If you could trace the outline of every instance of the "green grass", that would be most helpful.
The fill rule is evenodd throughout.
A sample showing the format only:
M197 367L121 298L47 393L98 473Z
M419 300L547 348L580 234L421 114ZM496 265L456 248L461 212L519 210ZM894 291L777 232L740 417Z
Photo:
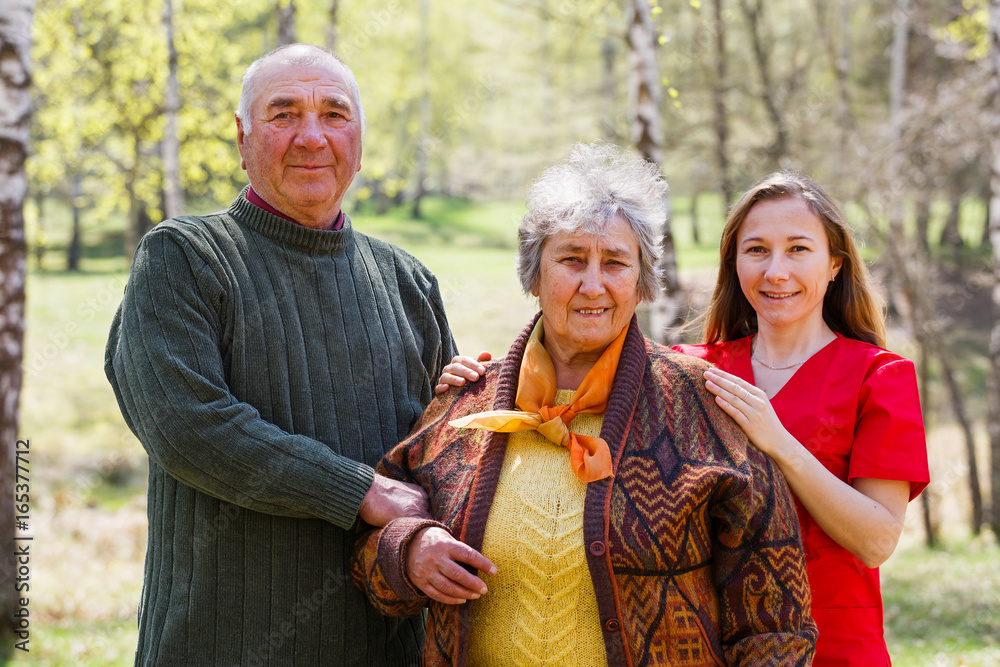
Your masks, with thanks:
M994 541L988 538L976 542L959 544L939 550L906 549L894 555L882 569L882 582L888 644L895 663L905 667L937 667L941 665L958 665L989 667L1000 665L1000 554Z
M30 645L30 660L15 658L15 665L22 662L38 667L125 667L133 665L137 637L135 618L125 620L58 623L33 630Z
M32 562L32 653L15 655L15 665L131 665L136 637L136 608L140 594L145 533L145 453L125 426L103 372L103 346L125 283L126 260L115 252L122 242L112 220L88 229L81 274L66 274L58 233L54 229L44 272L33 266L27 282L28 300L24 390L22 396L22 435L32 441L32 510L37 552ZM424 209L427 220L410 220L404 207L382 216L352 215L359 230L399 243L422 260L437 274L459 348L469 354L485 349L501 355L536 307L534 300L523 295L514 273L516 227L523 211L520 202L477 203L429 197ZM888 638L897 665L1000 665L996 639L999 635L1000 550L985 540L935 552L909 545L894 556L884 569ZM701 200L702 244L692 243L687 200L674 201L675 231L681 269L690 287L710 286L721 222L721 201ZM931 440L948 452L961 441L944 429ZM920 522L908 521L908 533ZM920 510L913 504L910 519Z

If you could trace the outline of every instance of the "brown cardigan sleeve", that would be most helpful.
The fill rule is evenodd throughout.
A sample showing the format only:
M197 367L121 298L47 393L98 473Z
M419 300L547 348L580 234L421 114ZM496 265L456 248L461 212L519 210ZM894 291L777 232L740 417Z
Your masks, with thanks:
M434 520L411 518L396 519L381 529L362 524L355 543L351 569L354 581L380 613L390 616L413 615L430 600L410 582L406 574L407 548L419 531L430 526L441 527L457 537L460 531L469 486L475 473L477 444L483 439L480 432L460 431L446 424L449 420L489 408L495 385L495 364L488 364L487 375L473 386L451 391L431 402L409 436L386 455L376 468L376 473L398 480L419 485L428 492Z
M722 644L727 663L733 665L786 667L811 664L817 632L810 614L811 597L795 509L784 479L768 457L749 445L747 449L745 487L730 495L714 512L718 526L714 549L715 571L720 607Z

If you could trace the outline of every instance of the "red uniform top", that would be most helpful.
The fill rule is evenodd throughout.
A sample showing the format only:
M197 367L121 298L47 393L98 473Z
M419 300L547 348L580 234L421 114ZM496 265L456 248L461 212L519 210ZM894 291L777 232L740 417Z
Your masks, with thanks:
M913 363L897 354L838 334L838 338L809 358L770 401L782 425L838 478L850 484L856 477L909 481L911 501L925 488L929 480L926 444ZM796 500L812 594L812 611L819 633L813 667L890 665L890 660L883 636L883 612L878 569L868 568L856 557L833 541ZM751 356L751 338L710 345L677 345L674 349L706 360L723 370L754 384Z

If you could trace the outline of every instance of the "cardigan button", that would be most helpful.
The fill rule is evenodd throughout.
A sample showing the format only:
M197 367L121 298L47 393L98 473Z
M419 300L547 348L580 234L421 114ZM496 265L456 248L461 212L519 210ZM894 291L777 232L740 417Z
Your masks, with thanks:
M606 549L605 544L601 541L596 541L590 544L590 552L595 556L601 557L600 556L604 555Z
M606 629L611 632L615 632L619 631L620 627L620 622L616 619L609 619L605 624Z

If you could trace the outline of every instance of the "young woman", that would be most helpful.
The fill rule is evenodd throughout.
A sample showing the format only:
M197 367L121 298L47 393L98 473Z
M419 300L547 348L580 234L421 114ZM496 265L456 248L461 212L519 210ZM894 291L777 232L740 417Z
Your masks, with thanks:
M706 385L720 407L742 427L754 444L776 461L797 500L812 594L812 610L819 632L814 666L891 664L883 636L883 615L878 568L894 551L901 533L907 503L922 491L929 480L925 440L913 362L884 349L884 326L880 304L843 215L826 193L809 178L776 172L756 184L733 207L723 232L719 278L706 316L704 345L677 345L676 350L710 361L716 368L705 372Z

